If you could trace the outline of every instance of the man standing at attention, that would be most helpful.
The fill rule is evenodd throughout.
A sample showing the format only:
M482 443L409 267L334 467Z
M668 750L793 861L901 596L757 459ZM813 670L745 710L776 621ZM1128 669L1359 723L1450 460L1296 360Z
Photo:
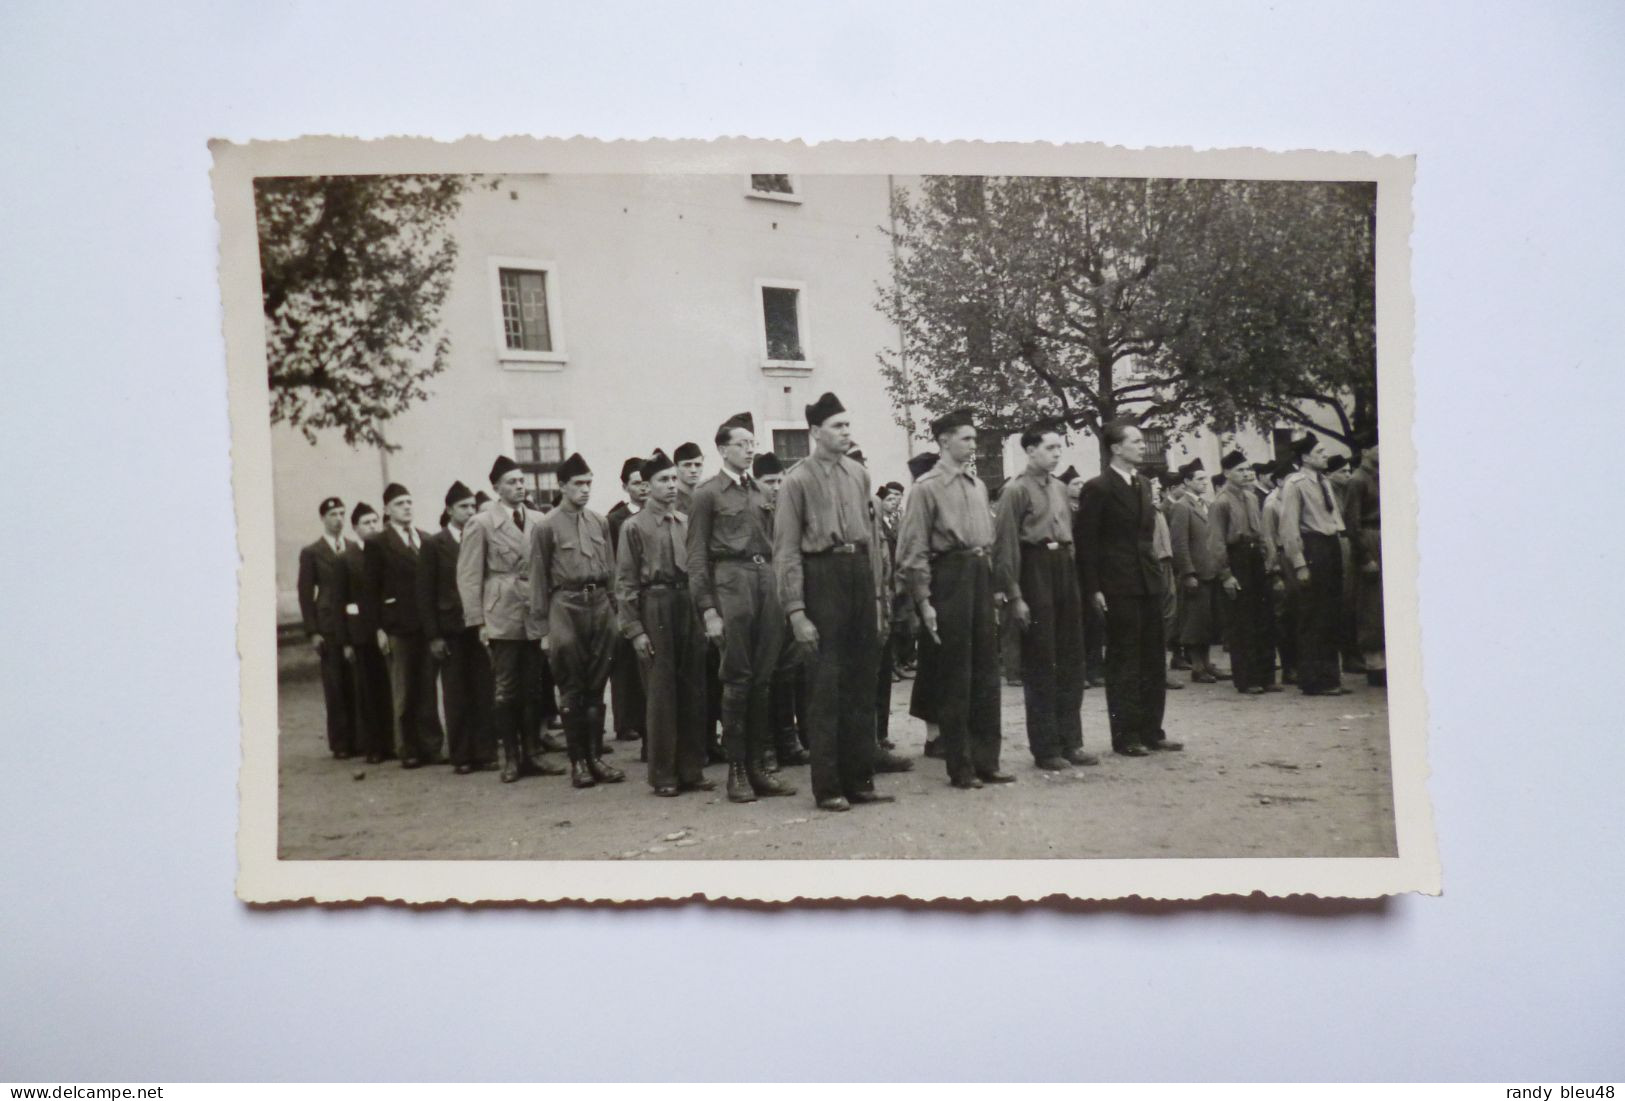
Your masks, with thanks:
M349 545L342 535L346 516L343 502L335 496L323 500L318 508L323 530L322 537L301 549L298 564L297 591L305 635L313 644L319 659L326 712L326 728L329 750L336 759L349 759L357 750L356 721L356 687L353 671L345 658L344 557Z
M1374 429L1362 440L1361 466L1352 475L1346 491L1347 508L1345 518L1350 525L1354 567L1354 585L1357 641L1364 661L1368 683L1373 686L1386 686L1385 637L1381 565L1381 518L1379 484L1379 459L1376 433Z
M1342 540L1344 521L1324 473L1329 457L1324 445L1311 433L1298 448L1303 454L1303 468L1289 478L1283 490L1279 533L1287 568L1298 590L1298 686L1304 695L1345 695L1349 690L1341 686L1340 633L1343 595Z
M1101 430L1110 455L1108 469L1085 485L1074 531L1083 591L1106 619L1107 706L1114 752L1128 756L1145 756L1152 751L1183 750L1183 744L1167 739L1162 727L1166 690L1162 624L1162 575L1153 550L1154 509L1149 483L1136 473L1145 451L1140 429L1126 421L1112 421Z
M794 795L795 789L766 770L766 755L772 747L771 682L783 645L783 621L772 571L771 515L751 475L755 444L753 416L742 412L719 425L714 438L723 463L720 472L695 489L686 533L689 593L700 614L706 638L720 653L722 739L728 759L727 798L733 802L752 802L759 796Z
M492 690L490 660L477 629L466 625L457 579L457 567L463 533L476 508L474 493L458 481L445 494L446 521L441 530L427 539L420 557L418 607L431 657L438 669L443 696L449 756L456 774L463 775L495 766L495 748L490 729L489 701Z
M787 631L781 631L781 652L777 659L770 689L770 703L774 728L775 755L769 763L771 771L807 764L811 759L802 742L802 717L805 713L805 670L800 647L795 645ZM769 518L770 533L779 493L784 477L782 465L774 453L770 451L755 455L752 472Z
M481 640L489 647L494 679L492 718L504 755L501 782L510 783L527 774L562 775L566 770L546 759L541 752L541 719L547 683L544 677L544 660L530 608L529 530L544 520L541 514L526 507L524 476L518 465L506 456L498 456L488 477L498 498L465 526L459 554L458 581L466 625L479 628Z
M413 500L408 490L393 482L383 493L388 521L381 535L365 543L368 589L373 606L379 613L379 648L388 659L395 711L397 750L405 769L440 763L443 734L438 715L434 669L416 605L418 560L427 535L413 525Z
M1220 462L1231 478L1209 510L1209 556L1217 565L1220 590L1226 603L1226 636L1231 659L1233 682L1238 692L1254 695L1281 690L1274 682L1274 657L1268 628L1272 617L1272 599L1265 567L1261 509L1253 485L1254 473L1241 452L1233 451Z
M936 682L941 698L938 714L941 743L950 782L955 788L976 789L987 783L1011 783L1016 778L1000 770L999 651L996 632L993 569L994 530L986 486L967 467L975 457L976 433L969 410L960 409L933 420L931 428L941 458L917 483L908 499L899 542L899 567L919 609L922 630L938 643Z
M845 457L851 441L851 419L834 393L826 393L805 409L814 451L785 477L775 512L774 563L780 598L795 640L808 657L808 720L810 731L813 794L820 810L848 811L853 803L891 802L893 797L873 791L875 741L873 692L878 646L874 583L868 542L876 537L868 507L870 483L866 469Z
M624 773L602 762L604 724L603 698L616 639L615 620L609 593L614 568L606 519L585 507L592 488L592 471L579 453L572 453L557 470L561 496L558 506L530 530L528 548L531 617L560 693L560 710L574 788L624 781Z
M1211 660L1211 646L1218 641L1220 615L1217 567L1209 551L1208 528L1207 475L1198 459L1180 468L1185 494L1173 507L1168 515L1175 572L1181 582L1181 602L1179 640L1191 669L1191 680L1196 683L1215 683L1218 678Z
M706 761L703 662L704 638L691 602L687 578L687 517L675 508L679 480L672 461L658 448L641 470L651 490L645 508L623 524L616 559L616 603L621 631L630 641L642 664L647 702L645 729L648 782L657 796L672 797L686 791L712 791L716 785L702 775Z
M625 637L618 634L611 670L610 690L616 741L633 741L643 737L645 705L641 676L636 655ZM611 554L615 553L619 545L620 529L627 519L641 511L648 496L648 487L640 472L644 461L641 457L629 457L622 463L620 480L627 499L616 504L607 515Z
M1062 483L1052 475L1065 444L1061 434L1053 428L1036 424L1023 432L1020 441L1027 456L1027 468L1003 487L996 512L995 599L1004 598L1015 629L1019 631L1027 733L1030 749L1039 769L1059 771L1078 765L1098 765L1098 759L1082 750L1081 707L1085 691L1083 616L1073 548L1073 516Z

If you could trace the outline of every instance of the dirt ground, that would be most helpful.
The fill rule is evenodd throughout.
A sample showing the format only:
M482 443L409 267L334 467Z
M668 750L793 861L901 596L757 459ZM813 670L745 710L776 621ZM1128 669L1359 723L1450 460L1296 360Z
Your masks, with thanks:
M799 794L735 806L722 796L723 765L706 770L720 790L665 799L651 795L633 743L616 743L611 761L628 772L628 782L576 791L565 778L529 778L504 786L494 771L458 777L446 766L415 770L334 760L326 750L321 689L307 650L288 647L283 654L279 790L280 854L283 859L605 859L1076 858L1393 856L1395 849L1385 693L1347 676L1352 696L1307 698L1292 689L1262 697L1243 697L1226 682L1169 692L1165 727L1186 752L1131 759L1109 754L1103 690L1089 689L1084 704L1085 748L1102 756L1101 765L1052 775L1036 769L1027 750L1020 687L1003 690L1003 764L1019 781L968 792L948 787L942 762L923 758L924 725L906 715L909 681L894 686L891 730L902 754L917 758L914 772L879 776L876 785L899 801L835 814L815 810L805 766L785 772Z

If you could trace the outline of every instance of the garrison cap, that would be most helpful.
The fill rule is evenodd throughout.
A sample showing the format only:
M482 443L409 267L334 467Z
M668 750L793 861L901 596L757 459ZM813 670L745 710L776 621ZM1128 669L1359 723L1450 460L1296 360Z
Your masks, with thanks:
M557 480L561 486L567 483L572 479L584 475L591 474L591 470L584 458L577 452L573 452L559 467L556 472Z
M759 478L783 473L783 467L776 455L771 450L757 454L753 459L752 472L754 477Z
M1233 450L1222 458L1221 465L1222 470L1227 471L1243 465L1247 462L1246 456L1239 450Z
M643 464L641 468L641 473L645 481L650 481L658 473L675 465L671 458L662 450L657 448L653 453Z
M901 495L904 493L904 487L898 482L894 481L890 481L881 486L877 493L877 497L883 500L888 496L892 494Z
M1069 484L1081 476L1074 465L1069 465L1063 473L1058 476L1059 480L1064 484Z
M1161 472L1157 475L1157 479L1162 488L1169 489L1182 484L1183 478L1181 471L1173 470L1166 470Z
M469 488L459 481L455 481L445 494L444 503L447 508L475 496Z
M377 516L376 510L364 502L358 502L351 514L351 520L352 526L358 525L360 520L370 515Z
M1275 464L1271 462L1266 461L1264 462L1255 462L1251 464L1251 468L1256 475L1273 475Z
M1328 461L1326 469L1328 473L1335 472L1342 469L1348 462L1347 457L1339 454L1331 457Z
M386 506L396 499L405 496L409 496L410 492L403 486L397 483L390 483L385 489L383 495L383 501Z
M474 496L476 507L478 509L483 507L490 502L491 498L488 494L483 491L477 491Z
M692 442L686 442L677 448L673 454L672 461L678 463L703 458L703 452L697 444Z
M934 467L940 459L940 454L936 452L924 452L913 456L908 460L907 465L912 478L916 481Z
M723 422L719 427L719 431L723 429L742 428L754 435L755 429L753 415L749 412L742 412L734 415Z
M319 506L319 516L325 517L326 514L334 509L341 509L344 507L341 499L336 496L331 496L322 500Z
M933 438L962 427L973 425L972 411L967 408L959 408L931 421L930 430Z
M1205 468L1202 460L1199 458L1179 467L1178 470L1182 480L1188 480L1196 474L1204 471Z
M866 466L867 462L866 457L860 448L853 447L846 452L846 457Z
M1213 476L1212 482L1215 489L1221 489L1227 482L1227 478L1223 473Z
M1313 433L1306 433L1304 437L1293 441L1291 448L1294 455L1300 456L1307 455L1319 444L1319 438Z
M494 485L508 472L519 469L519 465L506 455L500 455L494 462L489 475L489 481Z
M624 461L620 470L620 480L623 485L629 481L634 474L641 475L641 469L645 461L642 457L634 456L628 458Z
M805 407L806 418L810 427L819 426L832 416L846 411L845 407L833 392L825 392L817 401Z

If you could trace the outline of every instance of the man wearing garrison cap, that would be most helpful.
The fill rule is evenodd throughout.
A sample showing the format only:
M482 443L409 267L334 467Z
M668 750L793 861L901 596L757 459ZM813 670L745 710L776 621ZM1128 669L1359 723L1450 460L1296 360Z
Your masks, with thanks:
M480 641L478 629L466 624L456 575L463 535L476 510L475 493L458 480L445 492L444 504L446 520L441 530L425 540L419 563L417 604L432 659L437 666L443 698L449 759L458 776L496 767L496 748L490 725L489 703L492 691L492 676L489 655Z
M442 762L443 733L438 714L434 668L417 603L419 558L428 535L413 524L413 500L407 488L393 483L384 490L386 522L380 535L365 544L368 592L379 615L379 647L388 659L394 707L396 748L404 769Z
M1221 610L1219 606L1218 567L1211 553L1208 535L1208 479L1202 460L1198 459L1179 467L1185 493L1169 512L1168 519L1175 571L1181 590L1179 640L1191 670L1190 680L1196 683L1216 683L1218 676L1211 660L1211 647L1219 638Z
M672 453L671 460L675 465L678 473L678 492L676 507L687 516L691 510L694 492L702 480L704 460L702 448L695 442L684 442Z
M1386 686L1385 640L1381 564L1381 522L1378 443L1376 429L1372 428L1356 441L1362 449L1360 462L1346 489L1345 513L1352 553L1355 631L1356 643L1363 659L1368 683L1373 686Z
M1298 650L1297 655L1298 687L1305 695L1341 695L1349 691L1342 687L1339 649L1343 585L1342 537L1345 525L1331 487L1324 474L1330 455L1319 439L1311 433L1293 446L1304 464L1283 486L1279 536L1284 556L1283 572L1297 585Z
M787 629L781 632L781 649L775 667L770 690L770 703L774 733L774 754L768 763L771 771L807 764L810 758L805 745L806 681L801 649L792 639ZM772 451L758 453L753 459L752 473L768 514L770 532L780 489L784 480L783 465Z
M929 426L940 453L938 463L917 482L908 500L899 541L900 569L918 607L923 631L937 644L940 740L950 783L957 788L979 788L985 783L1011 783L1015 778L999 769L999 652L996 630L993 568L994 530L986 486L968 469L975 456L976 434L969 410L960 409L935 419Z
M701 617L706 636L719 653L721 732L728 762L727 795L730 802L752 802L759 797L792 795L796 789L768 771L766 757L772 747L771 680L783 648L783 620L772 572L771 514L751 475L755 445L753 416L747 412L730 417L717 428L714 440L723 464L718 473L698 486L692 496L687 529L687 578L692 602Z
M869 543L878 537L868 504L871 487L866 468L845 456L851 441L851 421L839 399L828 391L805 409L814 450L785 477L775 512L774 565L781 603L788 615L793 636L808 660L808 721L812 754L811 780L817 807L830 812L846 811L855 804L892 800L874 791L875 726L872 690L878 661L876 595Z
M466 525L460 545L457 576L466 625L478 629L480 639L488 646L493 669L492 723L504 756L501 780L508 784L527 774L562 775L566 770L544 757L541 737L546 694L545 657L539 645L540 629L530 605L530 576L529 533L544 517L524 504L526 489L522 469L508 456L498 456L488 476L497 498Z
M606 519L586 506L592 487L592 472L580 453L572 453L555 472L560 486L560 503L528 531L530 610L560 693L560 705L573 785L578 788L625 780L623 772L602 762L605 721L604 694L616 641L615 620L609 593L615 567Z
M1019 440L1027 456L1027 468L1006 484L998 499L994 588L1007 599L1014 627L1018 630L1028 746L1039 769L1061 771L1076 765L1096 765L1099 759L1084 751L1080 711L1085 691L1083 611L1078 589L1073 543L1073 519L1061 481L1053 476L1065 442L1056 427L1039 423L1026 428Z
M352 663L355 683L356 750L370 765L394 758L393 709L387 662L378 645L379 627L377 611L368 592L365 545L382 532L382 519L371 506L358 502L351 514L351 525L359 541L348 541L343 554L342 599L344 614L343 632L345 655Z
M301 549L298 561L297 591L305 635L312 642L319 658L326 713L326 727L329 750L336 759L347 759L356 753L355 690L353 672L344 655L343 560L348 544L344 537L345 507L338 497L325 498L318 509L323 529L322 537Z
M1272 464L1271 473L1274 485L1264 500L1262 515L1265 566L1272 592L1272 637L1280 668L1282 685L1296 684L1297 634L1297 592L1295 584L1291 584L1284 568L1285 554L1280 541L1280 528L1285 482L1296 470L1295 459L1284 457Z
M637 659L628 639L618 633L610 678L610 691L614 733L616 741L634 741L643 738L645 706L642 681ZM648 486L641 475L644 457L634 456L624 460L620 470L620 482L626 497L606 514L612 556L618 548L621 528L627 519L641 511L648 496Z
M1233 683L1239 693L1254 695L1281 690L1274 682L1274 658L1269 627L1272 616L1272 597L1265 567L1262 513L1253 489L1253 470L1239 450L1225 455L1220 463L1230 477L1226 486L1216 497L1208 516L1209 552L1218 568L1219 583L1225 606L1225 633L1231 660Z
M704 637L692 604L688 580L687 517L675 508L679 476L672 461L658 448L642 468L642 477L651 487L646 507L623 524L615 561L615 594L620 630L630 641L642 665L646 693L645 744L649 784L657 796L672 797L688 791L714 791L716 784L704 777L705 751Z
M939 720L940 694L937 687L938 644L920 628L912 593L905 581L902 588L913 612L912 623L916 673L910 696L909 715L924 722L926 733L924 756L933 759L943 759ZM934 450L913 455L907 464L914 485L940 462L940 454Z

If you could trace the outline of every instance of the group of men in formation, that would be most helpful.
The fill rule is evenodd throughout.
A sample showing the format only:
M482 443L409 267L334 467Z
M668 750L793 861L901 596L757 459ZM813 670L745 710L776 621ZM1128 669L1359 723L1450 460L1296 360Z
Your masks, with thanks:
M1251 464L1237 451L1223 457L1224 487L1214 496L1199 462L1156 480L1139 474L1145 444L1137 427L1115 421L1102 429L1111 463L1096 479L1055 474L1065 442L1057 428L1038 423L1020 436L1028 466L992 498L974 471L976 432L967 409L931 422L937 450L910 458L911 490L891 481L875 490L842 402L829 392L805 408L812 450L786 473L772 452L757 453L751 414L726 419L713 437L722 468L707 480L697 444L625 460L619 478L628 498L603 516L588 508L594 473L579 453L558 467L559 502L545 512L529 499L523 470L504 455L490 468L491 497L454 482L436 534L415 527L411 493L394 483L383 492L384 516L359 503L348 515L359 542L345 537L346 505L335 497L320 503L324 535L300 552L298 591L305 628L319 653L333 756L399 760L406 769L448 762L459 775L500 768L502 781L566 773L577 788L622 781L626 773L606 762L607 686L616 741L641 740L648 783L659 797L716 789L704 766L725 761L730 802L795 794L786 770L809 763L813 799L825 811L894 799L876 790L875 773L912 769L889 738L890 693L898 666L915 668L910 713L927 723L926 756L944 760L950 785L961 790L1016 781L1000 764L1000 633L1019 651L1028 745L1037 768L1055 771L1099 763L1082 745L1089 624L1101 625L1111 749L1130 758L1183 749L1162 728L1170 646L1199 683L1217 679L1210 648L1227 644L1235 689L1251 696L1277 690L1276 669L1308 695L1340 694L1345 644L1353 631L1374 684L1382 677L1380 529L1375 438L1345 485L1330 482L1325 445L1306 435L1282 465Z

